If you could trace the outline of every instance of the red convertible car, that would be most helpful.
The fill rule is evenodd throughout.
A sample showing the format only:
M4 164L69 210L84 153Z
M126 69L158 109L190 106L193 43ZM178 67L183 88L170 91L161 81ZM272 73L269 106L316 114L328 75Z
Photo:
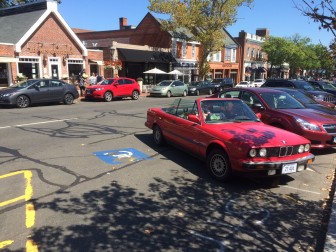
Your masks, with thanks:
M259 176L275 176L297 172L305 170L308 164L314 161L314 155L310 153L310 141L303 137L287 131L264 124L257 116L245 103L238 99L212 99L200 98L196 100L184 99L175 99L173 104L165 108L150 108L147 112L147 120L145 124L148 128L152 129L154 142L158 145L166 143L171 143L205 161L211 176L218 180L225 181L234 173L240 173Z
M260 88L256 89L248 88L231 88L215 94L210 97L222 98L229 97L238 98L245 102L255 113L260 113L262 121L267 124L293 132L310 140L312 148L327 148L336 147L336 116L329 114L306 107L301 103L286 92L273 89L275 88Z

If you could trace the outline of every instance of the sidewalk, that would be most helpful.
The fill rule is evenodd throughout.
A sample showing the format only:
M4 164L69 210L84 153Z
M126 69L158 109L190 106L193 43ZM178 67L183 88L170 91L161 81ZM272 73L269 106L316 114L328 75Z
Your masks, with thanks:
M331 212L326 237L324 248L324 252L332 252L336 251L336 201L335 188L336 184L335 179L336 179L334 176L334 181L331 187L331 193L333 196L333 200L331 208Z

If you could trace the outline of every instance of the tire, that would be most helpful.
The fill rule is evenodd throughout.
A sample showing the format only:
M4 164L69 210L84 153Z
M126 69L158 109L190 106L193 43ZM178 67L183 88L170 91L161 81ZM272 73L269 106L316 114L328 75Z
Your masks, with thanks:
M212 89L209 90L209 95L212 95L213 93Z
M187 92L188 91L184 90L183 95L183 97L186 97L187 96Z
M196 90L196 95L199 96L200 95L200 91L198 90Z
M28 97L24 95L21 95L17 97L16 102L17 107L22 108L26 108L30 105L30 101Z
M135 90L132 92L132 96L131 96L133 100L138 100L139 96L139 92Z
M171 96L171 91L168 91L167 93L167 97L170 98Z
M161 146L165 144L165 142L161 129L158 125L155 125L153 129L153 139L155 143L157 146Z
M113 94L109 91L105 93L104 96L104 100L107 102L111 102L113 99Z
M217 148L212 150L211 150L207 157L206 164L207 164L207 168L211 176L215 179L221 181L227 181L231 176L232 171L231 170L231 165L228 158L227 154L221 149Z
M72 94L68 93L66 95L65 93L64 100L64 104L69 105L73 104L74 100L74 96Z

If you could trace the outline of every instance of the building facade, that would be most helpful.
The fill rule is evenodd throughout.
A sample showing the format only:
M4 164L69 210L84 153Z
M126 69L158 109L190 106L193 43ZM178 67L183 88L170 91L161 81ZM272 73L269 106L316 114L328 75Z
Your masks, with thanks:
M256 34L252 34L248 33L243 30L239 33L239 37L235 38L241 46L240 68L241 69L240 76L241 80L248 81L253 81L256 79L267 79L267 55L262 50L262 46L265 41L268 36L269 38L269 33L268 29L263 28L256 30Z
M27 78L44 78L67 79L78 74L82 69L86 69L90 62L94 62L95 71L100 72L103 68L102 60L103 52L95 50L88 50L81 42L76 35L58 12L58 2L54 0L39 0L32 3L6 8L0 10L0 22L7 25L0 26L0 87L5 87Z

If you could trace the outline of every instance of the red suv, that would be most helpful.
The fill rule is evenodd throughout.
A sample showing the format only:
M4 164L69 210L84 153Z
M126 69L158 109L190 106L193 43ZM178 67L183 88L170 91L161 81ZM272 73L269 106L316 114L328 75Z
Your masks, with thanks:
M130 97L134 100L137 100L139 98L140 90L140 86L135 80L130 78L121 77L119 78L108 78L103 81L99 84L90 86L86 88L85 95L85 99L93 99L98 98L103 99L108 102L112 101L113 99L117 97L121 98L126 97Z

